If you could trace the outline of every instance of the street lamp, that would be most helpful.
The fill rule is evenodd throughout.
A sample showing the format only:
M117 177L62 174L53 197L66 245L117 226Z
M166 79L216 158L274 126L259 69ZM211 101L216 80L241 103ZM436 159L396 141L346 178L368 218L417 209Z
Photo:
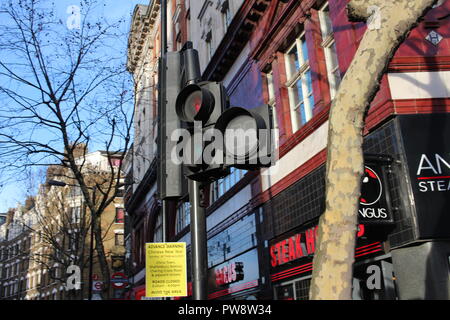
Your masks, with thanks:
M92 214L91 215L91 223L90 246L89 251L90 249L89 258L89 269L88 294L88 300L92 300L93 272L93 253L94 231L94 218ZM49 180L46 185L53 186L63 187L68 186L77 186L75 185L70 185L65 183L65 182L54 180ZM86 188L93 190L94 194L94 200L95 198L95 188L89 187ZM84 206L83 204L84 210L84 215L86 212L86 205L84 200Z

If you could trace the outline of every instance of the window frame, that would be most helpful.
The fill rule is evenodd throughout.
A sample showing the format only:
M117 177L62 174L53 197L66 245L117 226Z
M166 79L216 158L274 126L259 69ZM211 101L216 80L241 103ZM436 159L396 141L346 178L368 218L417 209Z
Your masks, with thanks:
M114 242L115 246L125 246L125 237L123 232L116 232L114 235ZM121 237L121 242L120 240Z
M228 0L225 0L222 5L221 11L222 17L222 22L224 27L225 33L231 24L233 17L231 13L230 5Z
M125 209L120 207L116 207L115 210L115 220L114 220L116 224L124 224L125 222ZM118 214L121 210L123 213L123 215L122 219L120 219L118 218ZM120 221L121 220L123 221Z
M276 150L279 146L279 125L277 113L276 104L275 85L273 81L273 71L271 67L265 74L265 78L267 89L267 95L268 99L267 104L271 106L272 110L274 125L273 129L275 130L274 138L275 142L275 148Z
M211 188L210 193L211 204L219 200L223 196L235 185L244 177L248 170L237 169L232 166L230 174L223 178L215 181L211 184Z
M342 79L340 72L339 62L337 56L337 51L331 19L329 15L329 4L327 0L320 8L318 12L320 28L322 40L321 47L323 48L324 52L330 95L331 101L335 97Z
M155 219L155 222L153 230L153 237L152 242L161 242L165 239L163 239L162 220L162 212L158 212Z
M285 65L287 80L285 84L288 90L289 102L291 114L291 120L293 132L297 131L312 119L315 100L314 95L312 76L309 61L308 43L306 37L306 32L302 31L295 39L294 43L292 43L284 53L285 61ZM291 61L292 52L295 47L296 51L295 53L296 59L294 65L298 64L298 68L293 67ZM299 85L301 90L301 98L299 94ZM305 46L306 52L303 51Z

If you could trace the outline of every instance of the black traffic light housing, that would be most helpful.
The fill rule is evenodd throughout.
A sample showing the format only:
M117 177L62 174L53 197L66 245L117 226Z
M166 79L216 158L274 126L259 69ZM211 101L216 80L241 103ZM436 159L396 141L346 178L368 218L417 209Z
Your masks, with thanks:
M214 124L229 104L229 100L225 89L221 83L213 82L200 82L187 85L182 89L176 100L176 112L181 121L188 123L192 123L195 121L202 121L202 126L208 126Z
M180 52L180 88L176 89L178 93L175 100L168 105L176 112L181 127L188 130L190 140L183 142L191 154L178 155L183 157L183 167L184 175L190 179L202 182L211 182L228 175L231 167L252 170L273 165L273 150L274 142L272 134L273 126L273 118L272 109L268 104L252 109L248 109L240 107L229 107L229 98L222 83L209 81L201 81L198 52L192 48L192 43L187 42ZM211 151L211 155L216 161L205 162L206 150ZM209 140L202 137L209 137L212 129L214 133ZM239 129L248 134L240 136ZM233 148L232 145L236 145L241 148ZM232 133L238 132L237 136ZM220 142L213 139L220 139Z
M231 107L223 113L215 124L215 128L223 134L224 139L223 148L225 165L247 170L253 170L273 165L274 157L273 117L272 106L265 104L257 108L249 109L238 107Z
M204 161L203 152L212 141L206 141L202 138L207 134L207 131L214 128L215 123L229 104L229 99L225 89L221 83L213 82L200 82L187 85L179 94L176 103L176 111L183 125L191 134L191 158L188 164L185 163L184 170L185 176L196 181L209 182L224 177L229 174L230 170L223 165L223 160L216 163L208 163ZM197 142L194 134L201 136L201 139ZM201 127L195 126L195 121L201 122ZM199 162L197 157L201 157ZM194 149L197 149L197 154Z

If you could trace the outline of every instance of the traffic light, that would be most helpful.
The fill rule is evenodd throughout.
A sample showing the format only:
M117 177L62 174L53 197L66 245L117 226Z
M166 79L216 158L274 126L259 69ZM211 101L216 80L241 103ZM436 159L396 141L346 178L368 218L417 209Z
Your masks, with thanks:
M175 110L182 127L189 133L178 141L183 147L180 155L183 159L184 175L190 179L202 182L210 182L226 176L230 171L230 167L250 170L272 166L274 140L272 136L273 122L272 108L267 105L252 109L248 109L241 107L229 107L229 98L221 82L201 81L201 76L197 51L193 49L191 44L187 43L180 52L180 62L181 88L176 98Z
M186 190L185 182L182 173L182 164L173 161L171 152L176 146L177 142L170 139L173 132L181 128L180 121L174 107L176 98L180 92L181 86L181 76L180 72L181 56L179 52L167 52L165 63L167 69L166 72L166 84L165 88L159 86L160 94L160 98L162 93L165 95L165 99L160 99L164 103L159 103L158 114L160 118L158 129L158 138L157 136L159 164L157 173L159 194L161 199L182 197ZM159 67L163 65L160 60ZM161 69L159 74L162 75Z
M204 156L204 151L218 141L205 139L210 133L218 119L229 104L227 95L225 89L221 83L213 82L199 82L187 85L178 96L176 104L176 111L185 128L190 131L190 155L186 157L189 161L185 165L185 174L188 178L199 181L212 181L225 176L229 174L229 170L223 164L223 158L215 158L219 161L214 162L208 161Z
M214 82L199 82L201 83L188 84L179 94L176 101L176 111L180 119L185 122L192 123L195 121L201 121L203 126L206 127L216 122L228 104L228 97L222 84Z
M181 74L183 87L176 98L175 109L179 119L183 128L189 131L189 140L186 145L186 150L190 154L183 154L184 164L184 172L185 176L191 179L204 182L211 181L225 176L229 174L229 169L223 167L223 161L212 163L204 160L203 153L213 141L208 141L202 138L208 135L208 130L213 129L217 120L229 104L229 100L225 89L221 83L206 81L201 81L201 76L197 51L192 48L192 44L188 42L181 51Z
M265 104L257 108L249 109L238 107L231 107L222 114L216 123L215 128L221 132L224 138L223 148L225 165L247 170L254 170L263 167L270 167L273 163L274 150L273 123L273 114L271 106Z

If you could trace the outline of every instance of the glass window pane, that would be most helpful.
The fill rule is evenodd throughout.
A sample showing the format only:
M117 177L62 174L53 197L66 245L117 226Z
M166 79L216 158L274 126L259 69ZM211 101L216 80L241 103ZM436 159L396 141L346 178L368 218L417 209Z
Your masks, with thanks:
M299 108L301 123L303 125L307 122L306 117L305 105L306 104L302 103Z
M299 103L303 102L304 98L303 92L302 79L299 79L296 83L296 92L297 98L296 96L297 102L298 103Z
M333 32L331 20L329 14L329 9L327 5L326 8L322 9L319 13L320 24L322 36L323 40Z
M311 94L312 94L313 88L312 90L312 85L311 72L309 71L308 70L305 74L306 83L308 95Z
M302 51L303 64L307 62L309 58L308 53L308 49L305 37L304 35L301 39Z
M297 71L300 67L300 63L298 59L298 56L297 47L295 46L288 52L287 57L287 66L288 78L291 78Z
M273 82L273 74L272 72L267 74L267 81L268 93L268 97L269 101L273 100L275 98L275 94Z

